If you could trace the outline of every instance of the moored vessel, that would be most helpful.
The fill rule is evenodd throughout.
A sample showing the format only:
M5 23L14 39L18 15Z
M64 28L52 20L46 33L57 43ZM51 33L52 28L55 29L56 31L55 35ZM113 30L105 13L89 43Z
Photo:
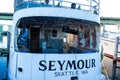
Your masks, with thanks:
M101 66L99 52L100 54L99 43L100 26L99 21L100 23L99 10L99 0L94 0L86 1L84 0L80 2L73 1L57 0L15 0L15 11L13 19L13 24L10 47L10 51L8 75L8 79L11 80L65 80L100 80L104 79L101 72Z

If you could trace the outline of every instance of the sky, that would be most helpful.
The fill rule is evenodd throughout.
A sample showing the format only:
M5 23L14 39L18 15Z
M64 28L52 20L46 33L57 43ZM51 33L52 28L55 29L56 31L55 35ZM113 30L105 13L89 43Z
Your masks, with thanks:
M14 9L13 11L14 7L13 6L14 2L13 1L15 0L0 0L0 12L8 12L13 13Z
M120 0L100 0L100 16L107 17L119 17L120 19L120 8L119 10L120 6Z
M100 16L103 17L120 17L120 9L119 11L120 5L120 0L100 0ZM13 13L14 11L13 5L15 3L13 1L15 0L0 0L0 12L8 12Z

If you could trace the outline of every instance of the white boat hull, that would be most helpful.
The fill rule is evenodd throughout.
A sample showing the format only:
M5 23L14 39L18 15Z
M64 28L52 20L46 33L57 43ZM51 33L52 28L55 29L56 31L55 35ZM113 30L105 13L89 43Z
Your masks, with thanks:
M16 80L62 80L66 79L69 80L73 80L70 78L74 77L78 77L75 79L86 80L103 80L103 75L101 73L101 69L100 64L101 66L99 57L100 58L98 53L84 54L63 54L65 55L59 54L31 54L25 53L27 54L19 53L20 54L15 53L16 55L16 64L15 63L11 64L11 66L16 65L16 70L15 75L14 73L14 69L13 71L11 67L9 70L8 78L11 80L11 79ZM26 59L27 57L27 61ZM24 65L23 63L24 61Z

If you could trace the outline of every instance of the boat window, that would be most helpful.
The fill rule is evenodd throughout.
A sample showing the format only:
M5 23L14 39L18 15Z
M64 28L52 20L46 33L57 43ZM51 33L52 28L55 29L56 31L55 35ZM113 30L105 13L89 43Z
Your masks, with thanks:
M17 30L17 39L16 43L17 45L15 49L20 52L34 53L43 54L63 54L70 53L68 54L78 53L76 54L85 53L91 53L99 51L99 36L100 31L99 26L91 26L87 25L77 26L72 26L54 27L50 27L50 25L45 27L44 26L36 25L27 25L22 23L16 28Z
M66 45L67 43L67 49L66 49L68 53L87 53L94 52L98 51L99 47L98 44L99 46L98 41L99 43L99 36L98 38L99 32L99 27L93 27L83 26L85 27L80 27L76 29L74 28L75 29L69 28L64 28L63 31L66 32L67 36L66 39L67 37L66 41L67 39L66 43L67 41Z
M20 28L18 28L18 32L17 35L18 33L17 38L17 44L18 50L24 52L28 52L29 51L28 46L29 48L28 43L28 30L25 25L21 25L23 26Z

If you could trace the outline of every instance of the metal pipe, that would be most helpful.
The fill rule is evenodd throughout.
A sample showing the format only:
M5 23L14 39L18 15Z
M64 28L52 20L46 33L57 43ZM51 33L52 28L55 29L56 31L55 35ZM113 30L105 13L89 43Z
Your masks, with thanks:
M115 52L113 58L113 63L112 76L112 80L115 80L116 74L116 70L117 60L118 48L119 41L119 37L116 37L115 46Z
M10 47L10 36L11 36L10 32L7 32L7 68L8 66L9 59L10 51L10 49L9 51Z

